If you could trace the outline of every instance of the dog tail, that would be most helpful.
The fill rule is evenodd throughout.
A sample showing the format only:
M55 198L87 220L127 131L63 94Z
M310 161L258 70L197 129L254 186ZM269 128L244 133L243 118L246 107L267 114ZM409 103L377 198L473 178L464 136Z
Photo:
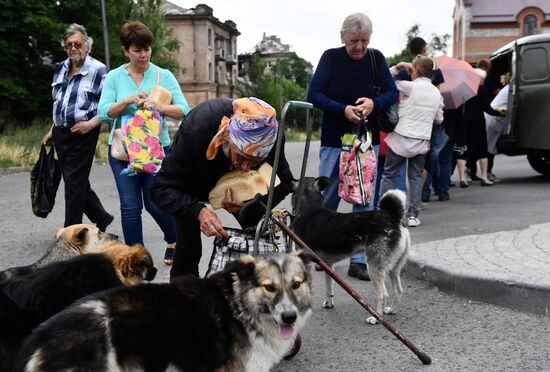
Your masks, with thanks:
M388 190L381 198L379 202L379 209L385 211L389 213L392 219L399 221L403 220L405 218L407 210L406 207L407 203L407 199L406 195L403 191L396 189Z

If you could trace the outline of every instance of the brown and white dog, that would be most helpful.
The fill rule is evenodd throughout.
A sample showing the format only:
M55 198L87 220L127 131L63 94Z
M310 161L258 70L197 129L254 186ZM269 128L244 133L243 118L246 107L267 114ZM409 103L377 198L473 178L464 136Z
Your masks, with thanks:
M282 358L292 346L299 330L312 312L311 278L306 257L301 252L257 257L246 256L228 263L223 270L208 278L200 279L191 275L182 277L169 284L153 284L113 289L90 296L41 324L26 340L20 354L16 370L23 371L83 370L90 371L140 370L153 371L252 371L256 372L267 371Z
M50 263L64 260L86 253L92 252L99 246L109 241L118 239L118 236L109 233L101 232L96 226L87 224L76 224L57 230L55 237L55 242L51 245L43 256L39 260L32 264L25 266L10 268L0 272L0 281L13 277L23 275L33 271Z
M25 275L10 278L0 283L0 371L11 371L13 361L23 339L41 322L69 306L77 300L87 295L112 288L140 284L145 280L152 281L156 272L151 255L142 245L136 245L129 247L117 241L97 248L95 253L82 255L63 261L55 262L35 270Z

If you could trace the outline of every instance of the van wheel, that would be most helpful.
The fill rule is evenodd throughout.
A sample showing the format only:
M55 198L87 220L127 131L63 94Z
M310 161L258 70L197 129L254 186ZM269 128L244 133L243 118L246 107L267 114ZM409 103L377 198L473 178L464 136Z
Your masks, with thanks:
M527 155L528 162L534 170L546 176L550 176L550 152L542 152L538 153L531 153Z

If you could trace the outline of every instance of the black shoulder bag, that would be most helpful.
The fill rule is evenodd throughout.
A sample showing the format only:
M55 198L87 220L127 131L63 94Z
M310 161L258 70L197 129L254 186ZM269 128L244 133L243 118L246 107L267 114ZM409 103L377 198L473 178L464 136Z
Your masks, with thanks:
M373 111L371 114L378 124L380 130L386 133L391 133L395 128L399 120L398 108L398 104L396 103L388 107L377 111ZM373 50L370 48L368 52L371 60L374 76L375 82L376 97L381 94L381 89L378 74L377 64L375 59Z

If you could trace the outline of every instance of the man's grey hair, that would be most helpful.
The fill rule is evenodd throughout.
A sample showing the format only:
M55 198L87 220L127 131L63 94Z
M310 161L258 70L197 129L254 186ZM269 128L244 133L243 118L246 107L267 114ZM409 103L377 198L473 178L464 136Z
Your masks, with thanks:
M70 37L77 32L80 32L84 37L84 42L86 46L87 53L90 53L92 48L93 42L93 41L92 37L88 36L87 32L85 27L76 23L73 23L65 30L61 44L64 47L66 40Z
M372 23L370 19L366 14L362 13L354 13L346 17L342 25L341 30L341 37L345 37L348 33L353 32L364 32L366 31L369 35L372 34Z

